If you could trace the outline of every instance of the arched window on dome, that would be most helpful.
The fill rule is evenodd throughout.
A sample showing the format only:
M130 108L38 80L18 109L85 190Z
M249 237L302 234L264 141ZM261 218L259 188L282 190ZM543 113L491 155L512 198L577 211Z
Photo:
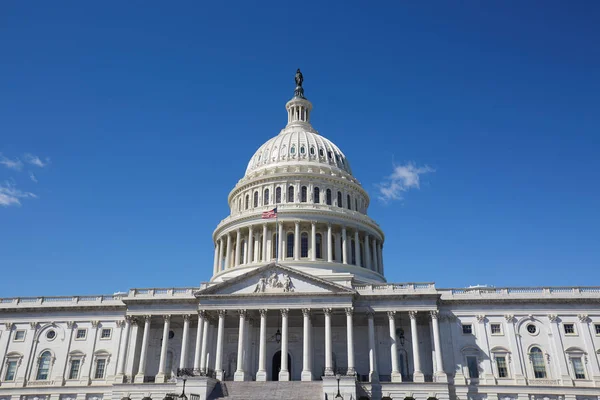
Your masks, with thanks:
M311 146L309 151L311 156L314 156L315 154L315 150L314 146Z
M281 187L277 187L276 190L276 204L282 203L281 202Z
M268 188L264 190L263 201L263 205L269 205L269 190Z
M286 258L293 258L294 256L294 235L293 233L289 233L287 234L286 251Z
M347 196L347 207L350 211L351 209L351 198L349 194Z
M242 199L241 196L238 200L238 212L241 212L243 210L242 207Z
M331 162L333 160L332 153L333 152L329 151L326 153L328 154L328 158Z
M247 210L249 207L249 195L247 194L245 198L245 209Z
M306 186L302 186L301 189L301 202L307 202L307 188Z
M338 191L337 194L337 206L339 207L343 207L342 200L342 195L341 191Z
M289 186L288 189L287 198L287 202L289 203L293 203L294 201L294 188L293 186Z
M324 157L324 150L321 148L319 148L319 155L320 157Z
M351 264L356 265L356 244L354 239L352 239L351 242Z
M320 202L320 190L318 187L314 187L313 194L313 201L315 204L319 204Z
M544 358L542 350L538 347L532 347L529 354L533 369L535 378L542 379L547 378Z
M328 205L332 205L332 194L330 189L327 189L326 192L326 204Z
M254 192L253 201L253 207L258 207L259 201L259 196L258 191L256 191Z
M47 380L49 376L52 357L51 351L44 351L40 356L38 362L38 368L36 376L36 380Z
M316 249L315 247L316 257L318 259L322 259L322 235L319 233L317 233L316 236Z
M291 155L295 155L296 151L296 149L295 145L292 145L290 149L290 153Z
M305 155L306 151L306 150L305 146L301 146L300 149L300 153L301 155Z
M300 256L304 258L308 257L308 233L304 232L301 235L301 252Z

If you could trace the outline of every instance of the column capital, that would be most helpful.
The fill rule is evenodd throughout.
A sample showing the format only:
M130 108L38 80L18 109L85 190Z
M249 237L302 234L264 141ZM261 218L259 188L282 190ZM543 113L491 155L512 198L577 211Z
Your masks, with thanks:
M332 223L331 222L327 222L327 227L330 228L332 227Z
M479 323L484 323L486 319L486 315L482 314L478 314L480 315L476 315L476 318Z
M205 310L199 310L198 313L199 320L200 318L204 318L204 320L207 316L207 314Z
M241 229L239 228L237 228L236 231L236 232L239 236Z
M387 315L389 320L394 320L396 312L397 311L390 310L392 311L387 311Z
M317 221L316 220L312 220L310 221L312 226L316 225Z
M152 315L145 315L141 317L145 320L144 321L149 323L151 321Z
M310 317L311 310L308 308L303 308L302 311L303 316L306 317Z
M244 309L240 309L239 311L238 309L238 314L240 318L245 318L246 316L247 311Z
M412 311L408 311L409 317L411 320L415 320L417 316L418 311L414 311L410 310Z
M218 312L219 318L223 317L227 314L227 310L226 310L220 309L222 310L218 310Z
M191 315L187 314L184 314L183 317L184 322L189 322L191 318Z
M67 321L66 324L67 322L67 327L70 329L74 328L76 325L77 324L73 321Z
M440 315L439 310L431 310L430 312L430 316L432 320L435 319L439 319Z
M547 316L550 322L557 322L558 320L558 315L556 314L548 314Z
M262 318L262 316L266 316L268 312L268 309L260 309L259 312L261 316Z
M165 323L168 322L170 322L171 316L172 315L168 315L166 314L162 316L163 319Z
M298 226L299 225L301 221L297 219L295 220L294 221L295 225Z
M514 315L512 314L505 314L504 317L505 318L507 322L511 322L514 321Z
M583 323L589 322L589 318L587 314L578 314L578 319Z
M326 316L330 316L332 312L332 308L324 308L323 311Z
M347 307L349 308L345 308L346 317L347 316L352 316L354 311L353 307Z
M280 311L283 317L284 316L288 316L289 310L290 309L285 308L283 309L280 310Z
M125 324L126 321L124 320L120 320L116 321L116 323L117 327L122 328ZM70 328L73 326L68 326L68 328ZM67 323L68 325L71 323Z
M369 309L365 312L368 318L371 319L375 317L375 311L371 309Z
M4 322L6 331L11 331L14 325L14 323L12 322Z
M100 321L94 320L96 321L91 321L92 327L94 328L98 328L100 325ZM37 324L38 323L30 323L32 324L31 326L33 330Z

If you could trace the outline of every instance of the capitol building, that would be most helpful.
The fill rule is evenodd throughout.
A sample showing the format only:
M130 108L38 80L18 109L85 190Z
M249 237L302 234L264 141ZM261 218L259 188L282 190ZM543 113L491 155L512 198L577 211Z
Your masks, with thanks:
M253 399L338 400L600 400L600 287L439 288L433 283L388 283L385 270L399 268L394 259L384 259L385 233L368 214L370 199L341 149L311 126L312 103L305 97L302 73L297 72L294 95L285 105L287 124L279 133L261 145L251 157L244 174L228 195L229 213L213 231L214 259L202 265L213 270L211 280L194 287L166 288L132 288L128 292L94 296L0 298L0 400L74 400Z

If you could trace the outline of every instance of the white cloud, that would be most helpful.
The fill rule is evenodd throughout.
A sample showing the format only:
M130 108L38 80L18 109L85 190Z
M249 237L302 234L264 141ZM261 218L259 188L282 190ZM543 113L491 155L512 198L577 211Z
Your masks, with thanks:
M38 183L38 180L36 176L33 172L30 171L29 174L30 179L35 183Z
M3 184L0 183L0 206L6 207L13 206L20 206L21 204L20 199L31 198L38 198L35 194L28 192L24 192L18 189L11 183L7 181Z
M50 162L49 158L46 158L45 162L43 161L37 156L28 153L24 155L25 161L30 164L41 168L46 167L49 163Z
M379 192L378 198L385 202L389 202L393 200L399 200L403 199L403 193L407 192L408 190L420 188L420 175L428 173L435 172L435 170L428 166L416 166L414 163L410 162L403 165L394 165L393 171L391 175L387 177L384 181L377 185Z
M10 169L19 170L23 167L23 163L17 158L13 160L10 159L0 154L0 164L4 165L5 167Z

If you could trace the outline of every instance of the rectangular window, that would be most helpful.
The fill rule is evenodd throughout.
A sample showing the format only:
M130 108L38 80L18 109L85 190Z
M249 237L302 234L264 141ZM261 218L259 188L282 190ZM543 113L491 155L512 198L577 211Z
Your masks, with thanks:
M25 330L19 330L15 331L14 341L24 341L25 337Z
M14 361L8 361L7 363L7 367L4 379L6 381L13 381L15 378L17 366L17 362L16 360Z
M564 327L564 331L566 335L574 335L575 333L575 331L574 324L564 324L563 327Z
M494 323L490 325L491 330L491 334L494 335L501 335L502 333L501 329L501 325L499 324Z
M105 370L106 360L104 359L98 359L96 362L96 368L94 378L97 379L103 379Z
M595 331L596 335L600 335L600 324L595 324Z
M498 377L501 378L507 378L508 376L508 370L505 356L498 356L496 357L496 361L498 372Z
M111 331L113 331L109 328L103 328L101 332L101 339L110 339L111 335Z
M76 339L79 340L85 340L87 334L87 330L85 329L78 329L76 335Z
M469 372L469 377L472 378L479 378L479 371L477 357L475 356L468 356L466 357L467 361L467 364Z
M472 325L470 324L463 324L462 326L462 330L463 334L472 334Z
M81 360L77 359L73 359L75 360L71 360L71 365L70 367L68 379L78 379L78 376L81 363Z
M575 375L575 379L586 379L584 365L583 367L582 359L580 358L573 358L571 359Z

